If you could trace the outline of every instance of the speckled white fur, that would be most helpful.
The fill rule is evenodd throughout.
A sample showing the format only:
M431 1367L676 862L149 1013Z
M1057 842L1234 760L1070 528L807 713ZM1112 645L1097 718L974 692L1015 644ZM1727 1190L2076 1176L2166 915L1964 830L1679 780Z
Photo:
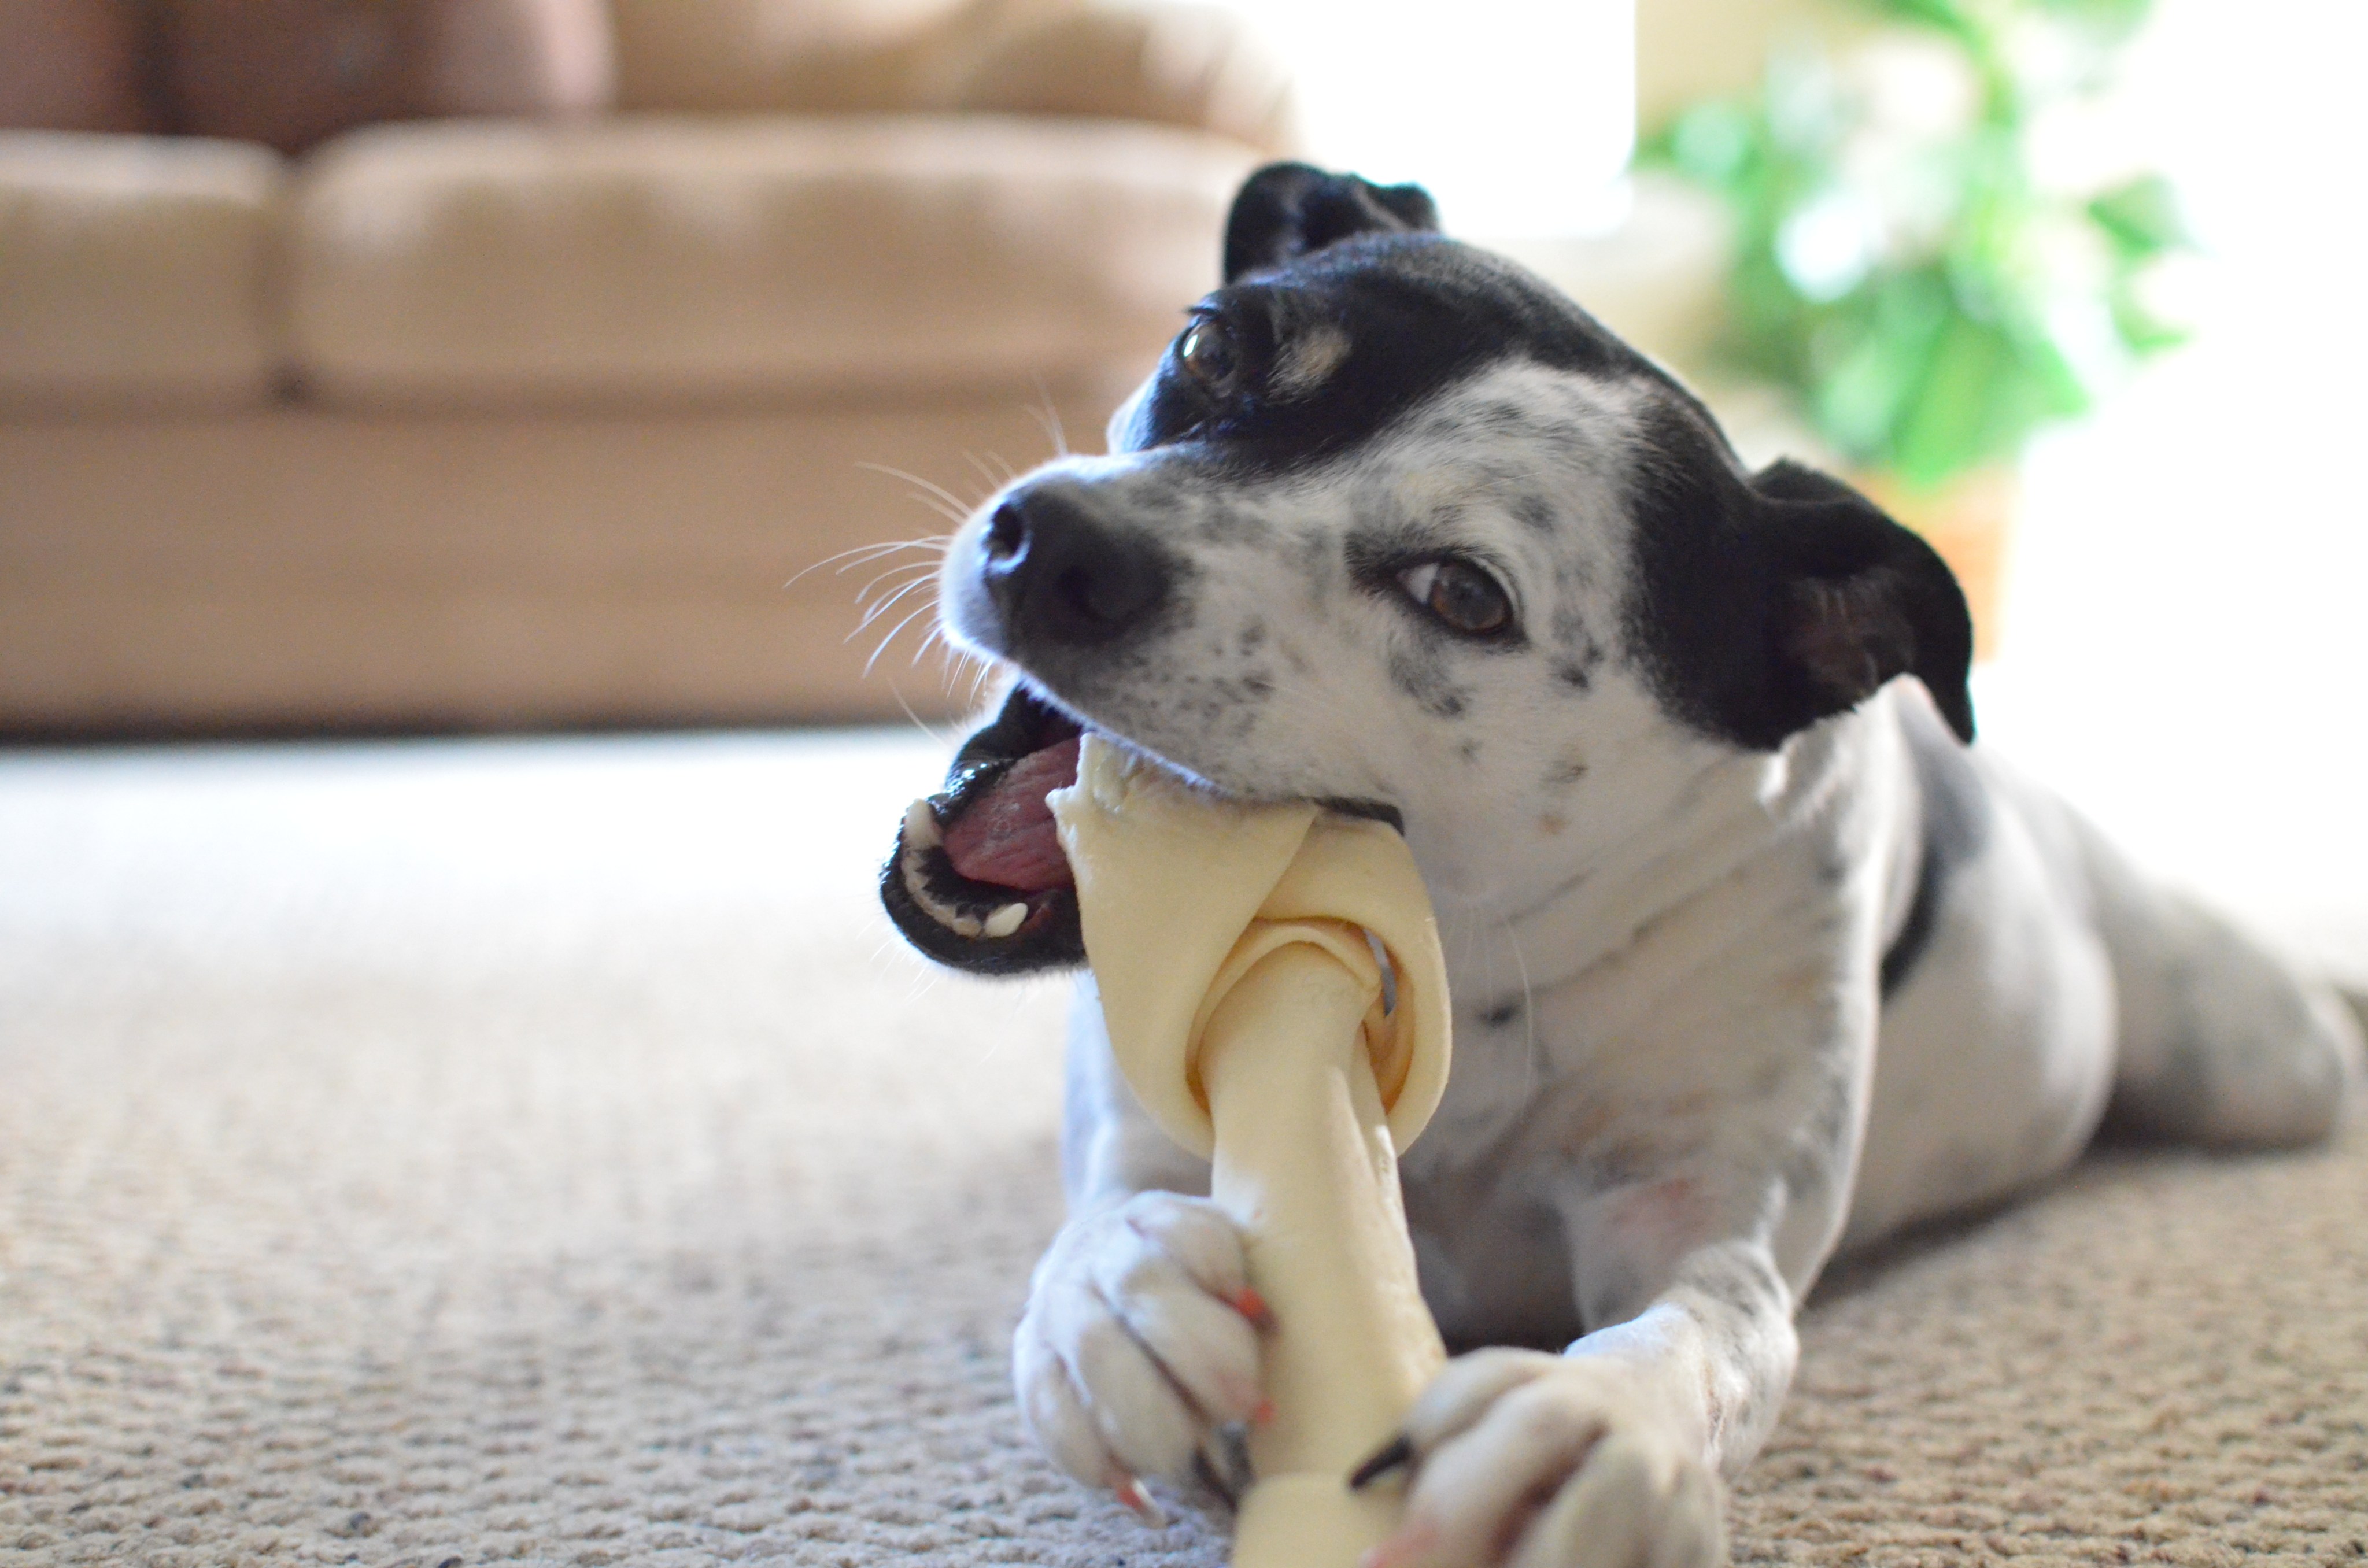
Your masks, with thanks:
M2060 807L1974 751L1995 830L1950 881L1923 958L1887 1000L1874 979L1916 889L1926 804L1909 737L1941 722L1912 677L1761 754L1704 737L1667 710L1631 641L1636 388L1518 362L1489 367L1354 449L1321 463L1216 487L1159 449L1058 464L1108 517L1142 519L1190 559L1190 611L1155 647L1044 683L1070 709L1224 790L1253 797L1373 797L1397 804L1440 914L1459 1009L1455 1067L1444 1104L1401 1166L1427 1294L1451 1341L1567 1346L1559 1354L1486 1348L1453 1360L1417 1412L1408 1528L1386 1559L1403 1564L1708 1563L1723 1556L1718 1482L1744 1467L1774 1422L1796 1358L1793 1314L1836 1247L2042 1181L2078 1154L2115 1088L2182 1082L2152 1102L2176 1131L2279 1143L2323 1131L2358 1046L2327 995L2131 875ZM1017 1376L1028 1425L1062 1466L1091 1483L1179 1471L1217 1425L1255 1408L1257 1338L1229 1305L1241 1262L1199 1166L1150 1126L1111 1065L1088 979L1074 1017L1064 1157L1074 1217L1041 1266L1019 1337ZM1406 609L1343 568L1344 541L1374 528L1471 554L1502 575L1530 636L1522 651L1445 663L1424 653ZM949 553L945 599L958 637L978 618L975 521ZM2248 998L2207 1036L2168 1020L2178 999L2234 985Z

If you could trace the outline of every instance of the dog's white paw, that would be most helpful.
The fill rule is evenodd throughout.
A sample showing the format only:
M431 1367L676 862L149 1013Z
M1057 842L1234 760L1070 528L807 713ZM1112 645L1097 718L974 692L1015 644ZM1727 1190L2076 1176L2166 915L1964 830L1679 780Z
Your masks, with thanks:
M1720 1487L1699 1454L1659 1407L1641 1371L1611 1360L1493 1348L1458 1358L1440 1371L1418 1400L1405 1429L1416 1468L1401 1530L1368 1558L1369 1568L1712 1568L1726 1562Z
M1015 1336L1014 1375L1022 1417L1039 1446L1071 1475L1090 1485L1110 1487L1141 1514L1150 1509L1134 1478L1184 1475L1214 1426L1266 1417L1257 1327L1266 1309L1247 1285L1240 1237L1233 1222L1209 1200L1150 1190L1066 1225L1036 1269L1029 1303Z

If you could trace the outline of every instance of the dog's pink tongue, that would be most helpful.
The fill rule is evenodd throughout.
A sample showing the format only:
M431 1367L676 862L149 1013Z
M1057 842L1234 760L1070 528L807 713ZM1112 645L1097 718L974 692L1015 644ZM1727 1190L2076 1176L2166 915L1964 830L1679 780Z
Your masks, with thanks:
M943 846L957 873L965 878L1029 893L1072 885L1072 871L1059 844L1054 820L1045 800L1046 792L1075 783L1081 740L1074 738L1027 756L1012 765L992 787L943 830Z

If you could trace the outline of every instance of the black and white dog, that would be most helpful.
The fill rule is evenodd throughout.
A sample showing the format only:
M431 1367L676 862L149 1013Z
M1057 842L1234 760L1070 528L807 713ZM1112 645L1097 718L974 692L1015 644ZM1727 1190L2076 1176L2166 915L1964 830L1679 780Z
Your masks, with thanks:
M882 885L892 916L924 951L967 970L1009 973L1082 960L1075 903L1042 794L1070 780L1081 725L1110 734L1228 796L1316 799L1401 826L1440 912L1458 1008L1454 1068L1442 1107L1401 1166L1425 1295L1459 1348L1409 1423L1407 1525L1376 1559L1397 1565L1704 1562L1723 1555L1718 1492L1764 1441L1795 1365L1794 1310L1830 1256L1920 1220L1995 1201L2065 1170L2102 1123L2219 1146L2301 1145L2328 1133L2361 1073L2360 1034L2337 995L2135 872L2076 816L1973 744L1965 603L1935 553L1844 484L1788 462L1748 474L1695 398L1533 276L1440 235L1424 193L1277 165L1239 193L1225 240L1224 278L1110 428L1110 456L1064 458L1005 487L953 539L939 585L951 634L1019 672L1008 704L961 752L944 793L912 806ZM1034 1436L1069 1472L1140 1502L1135 1477L1189 1471L1214 1429L1260 1414L1258 1341L1235 1233L1203 1197L1208 1173L1154 1130L1114 1073L1088 977L1074 1014L1064 1152L1072 1217L1037 1271L1015 1351L1019 1397Z

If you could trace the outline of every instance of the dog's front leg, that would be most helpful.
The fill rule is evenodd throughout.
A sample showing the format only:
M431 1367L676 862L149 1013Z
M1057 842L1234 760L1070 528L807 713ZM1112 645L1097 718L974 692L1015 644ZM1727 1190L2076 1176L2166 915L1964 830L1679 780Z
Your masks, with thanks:
M1036 1269L1014 1343L1014 1379L1023 1420L1043 1451L1076 1480L1111 1491L1146 1518L1156 1514L1137 1478L1183 1476L1218 1426L1263 1416L1258 1328L1265 1308L1248 1287L1242 1240L1233 1221L1207 1198L1209 1166L1176 1147L1142 1110L1113 1062L1090 976L1081 979L1071 1018L1062 1152L1069 1217Z
M1451 1361L1417 1402L1401 1451L1413 1467L1404 1528L1379 1557L1385 1568L1619 1568L1721 1563L1725 1559L1720 1483L1743 1470L1771 1429L1799 1356L1793 1312L1831 1248L1845 1211L1873 1058L1870 1021L1849 1014L1793 1019L1791 1028L1713 1032L1742 1042L1707 1052L1679 1037L1640 1042L1618 1081L1574 1086L1588 1111L1626 1108L1537 1178L1555 1198L1568 1247L1578 1321L1593 1329L1559 1353L1485 1349Z
M1583 1336L1560 1355L1498 1347L1458 1357L1430 1383L1408 1418L1404 1449L1417 1468L1402 1531L1376 1557L1386 1568L1636 1568L1722 1563L1725 1558L1718 1475L1737 1472L1765 1437L1797 1359L1790 1292L1764 1245L1736 1241L1700 1248L1681 1260L1675 1278L1635 1317Z

